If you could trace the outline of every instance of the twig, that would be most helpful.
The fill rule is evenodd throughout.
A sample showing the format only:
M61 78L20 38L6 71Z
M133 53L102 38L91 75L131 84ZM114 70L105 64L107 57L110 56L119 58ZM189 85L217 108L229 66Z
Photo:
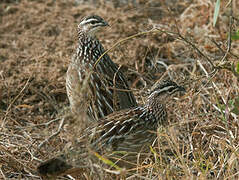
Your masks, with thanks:
M190 45L202 56L207 59L207 60L213 68L217 68L215 66L210 59L199 50L195 45L180 34L177 35L179 36L181 40L183 40Z
M121 67L120 65L117 70L114 74L113 79L113 107L117 107L117 98L116 95L117 97L116 92L116 78L117 74L119 71Z
M6 157L10 157L7 159L11 158L10 159L18 163L23 167L24 167L31 172L33 172L33 170L29 167L24 164L18 159L16 158L14 154L12 154L12 152L8 150L8 149L3 146L0 146L1 152L3 152L8 156Z
M50 136L41 143L39 144L38 149L39 149L47 142L51 139L59 134L61 130L65 120L65 118L64 116L61 120L60 124L57 131Z
M178 35L181 40L183 40L190 45L202 56L207 59L207 60L211 65L213 68L214 70L215 67L211 60L205 55L191 42L187 39L181 35L180 31L177 24L178 24L176 19L174 17L175 25L176 23L177 34L175 35Z
M7 179L0 166L0 173L1 173L4 180L8 180Z
M216 39L211 39L210 38L211 42L213 42L222 53L226 53L215 40ZM236 55L231 52L229 52L230 55L234 57L239 59L239 56Z
M45 123L43 123L31 126L32 127L46 126L50 125L52 123L60 120L60 118L56 118L56 119L51 120Z
M152 29L152 30L141 32L131 36L125 38L121 40L116 43L109 49L104 52L97 60L94 65L95 68L103 56L109 52L110 51L117 47L119 45L131 39L139 36L148 34L158 32L164 32L158 29Z
M228 44L227 50L223 57L221 61L223 62L226 58L231 49L231 37L232 27L233 21L232 14L233 16L232 4L232 0L230 3L230 10L229 25L229 30L228 41L227 45Z
M19 93L12 101L8 107L6 111L6 115L5 113L3 120L1 121L3 121L1 125L2 128L5 124L5 123L7 116L10 112L10 110L12 106L15 102L20 96L27 86L31 78L30 76L24 86Z

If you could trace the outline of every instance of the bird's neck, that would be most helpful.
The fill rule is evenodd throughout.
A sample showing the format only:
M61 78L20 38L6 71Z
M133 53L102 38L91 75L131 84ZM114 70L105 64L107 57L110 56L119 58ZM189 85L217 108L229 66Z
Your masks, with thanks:
M153 106L157 104L161 104L164 103L167 98L167 97L166 93L162 92L154 91L156 92L151 93L147 99L146 105L149 106Z
M79 31L78 34L78 38L80 46L81 45L83 45L87 47L89 46L86 46L87 44L95 41L99 41L98 40L95 35L90 34L83 31Z
M147 119L154 122L151 123L161 123L167 116L166 111L166 107L164 103L166 103L167 99L166 96L162 95L160 96L157 94L151 94L148 98L148 99L144 107L145 115L146 113L148 117ZM156 121L158 122L155 122Z
M95 36L96 32L97 31L90 31L80 30L79 29L78 34L79 39L83 37L91 37L92 39L96 39L96 34Z
M92 59L92 52L93 54L96 48L99 43L98 39L95 37L90 36L86 33L82 31L79 31L78 34L78 45L76 55L77 58L73 58L72 61L76 63L88 62L89 59ZM81 60L79 61L79 56Z

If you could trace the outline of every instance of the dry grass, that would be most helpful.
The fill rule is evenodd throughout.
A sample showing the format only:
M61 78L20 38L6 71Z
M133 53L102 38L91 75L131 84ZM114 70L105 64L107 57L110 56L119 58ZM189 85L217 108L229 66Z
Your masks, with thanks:
M37 175L36 168L39 163L50 158L71 147L80 128L75 120L69 114L68 103L65 87L65 75L68 64L77 44L76 30L77 24L82 16L94 13L102 16L111 23L111 28L100 34L99 38L104 45L108 49L121 39L154 29L159 31L134 38L115 48L109 53L114 61L128 67L126 72L132 87L135 91L140 102L144 99L143 90L149 88L157 81L168 76L186 86L187 92L183 97L174 99L168 106L170 126L158 131L159 142L151 150L152 158L148 158L143 164L138 164L135 172L128 174L128 170L118 171L95 164L93 169L98 169L96 174L84 176L94 180L96 175L102 179L188 179L193 177L197 179L238 179L239 163L238 149L239 145L238 116L233 112L233 108L239 108L235 102L239 97L239 79L232 71L231 66L238 61L239 51L238 42L232 41L229 48L227 37L229 31L238 29L238 18L230 24L230 6L222 2L219 18L216 27L212 27L214 4L209 0L181 1L175 3L168 1L153 1L149 3L137 0L137 4L123 5L117 8L108 3L97 4L95 7L88 4L78 5L73 1L34 1L28 0L12 1L4 0L0 6L0 130L0 175L4 179L42 179ZM233 17L238 17L239 1L233 1Z

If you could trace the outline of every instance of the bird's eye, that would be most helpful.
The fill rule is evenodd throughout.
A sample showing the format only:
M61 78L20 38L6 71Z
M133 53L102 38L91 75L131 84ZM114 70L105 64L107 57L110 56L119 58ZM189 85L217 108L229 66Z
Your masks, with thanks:
M170 88L169 87L168 92L170 92L170 93L174 91L175 88Z
M91 21L91 24L96 24L98 22L96 21Z

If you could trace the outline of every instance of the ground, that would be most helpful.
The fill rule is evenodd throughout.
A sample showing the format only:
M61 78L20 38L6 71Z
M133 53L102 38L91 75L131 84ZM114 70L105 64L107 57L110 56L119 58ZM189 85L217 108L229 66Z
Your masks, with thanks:
M188 178L193 176L203 179L238 178L238 138L239 78L233 66L237 64L239 55L238 39L228 43L229 32L233 33L239 28L238 15L239 2L231 0L232 6L226 2L222 2L217 23L213 26L214 1L207 0L173 1L146 1L142 0L134 1L93 1L53 0L39 1L25 0L3 0L0 4L0 136L0 175L5 179L41 179L36 169L40 163L71 147L73 139L75 135L71 128L75 126L74 118L69 118L61 124L63 116L69 112L69 104L66 93L65 84L65 77L68 65L77 45L77 25L82 17L91 14L96 14L101 16L109 22L110 26L104 32L100 32L98 37L106 49L110 49L116 43L125 38L130 38L111 50L109 54L114 61L122 66L135 93L139 102L143 103L145 90L149 89L158 81L165 78L172 78L188 90L185 95L168 104L168 109L170 124L167 130L158 133L159 138L163 137L170 148L176 150L169 163L161 162L163 148L159 141L158 145L153 152L157 158L153 159L145 171L135 172L135 179L145 178L172 179ZM102 171L101 177L111 177L111 173ZM132 36L145 31L144 35ZM230 14L233 18L230 22ZM117 178L125 178L124 175Z

